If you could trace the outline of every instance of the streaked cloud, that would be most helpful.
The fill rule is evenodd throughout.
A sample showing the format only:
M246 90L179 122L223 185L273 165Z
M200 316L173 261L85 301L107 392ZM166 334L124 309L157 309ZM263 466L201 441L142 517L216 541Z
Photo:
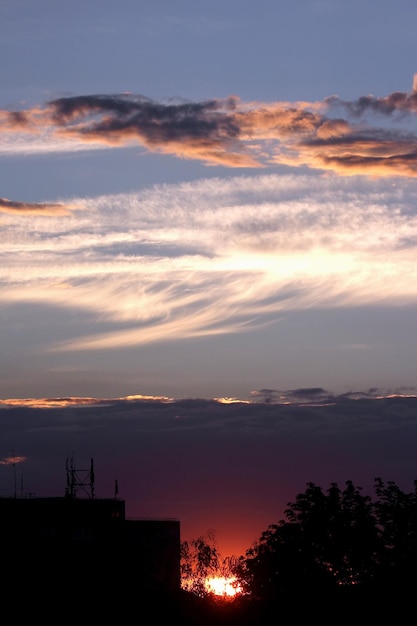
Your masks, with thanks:
M69 199L62 204L81 208L68 217L46 220L34 214L29 221L5 214L2 218L2 256L5 261L0 268L0 296L3 306L15 303L40 304L55 311L66 310L83 312L96 328L96 334L87 334L81 325L78 336L48 346L52 350L84 350L121 347L187 338L247 332L278 321L285 312L310 308L371 305L397 306L415 303L417 296L417 270L415 262L417 239L416 182L404 179L374 180L361 178L341 179L335 176L258 176L212 179L180 184L157 186L137 193L84 199Z
M417 137L415 123L417 108L417 94L414 84L411 92L396 92L380 97L365 95L349 103L332 95L320 102L244 102L235 96L198 102L174 100L159 102L143 96L129 93L86 95L58 98L29 110L0 111L0 153L23 152L25 143L24 136L28 136L27 153L36 150L71 150L84 148L142 146L148 150L201 161L209 165L252 168L280 165L332 171L342 175L402 176L415 177L417 173Z
M61 408L87 406L102 406L110 404L114 404L114 402L158 402L165 403L174 401L174 399L163 396L156 396L136 394L120 398L114 398L108 399L104 398L80 397L38 398L12 398L0 399L0 408L15 407L26 407L42 409L53 408Z
M70 215L75 208L74 206L69 206L59 203L32 203L11 201L5 198L0 198L0 212L17 215L28 215L61 216Z

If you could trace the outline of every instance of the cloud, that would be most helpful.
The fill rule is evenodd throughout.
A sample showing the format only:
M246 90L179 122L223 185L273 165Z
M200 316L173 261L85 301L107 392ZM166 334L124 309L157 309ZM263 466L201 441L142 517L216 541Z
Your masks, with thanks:
M42 216L66 216L71 214L72 210L77 207L58 203L33 203L12 201L5 198L0 198L0 212L1 212L13 215L24 216L32 216L37 215Z
M174 185L157 186L138 193L69 200L63 204L82 208L67 219L46 220L37 215L22 221L6 213L2 219L3 256L9 260L0 266L0 296L3 306L40 304L61 321L64 312L82 312L84 323L71 338L66 327L59 342L51 342L49 350L86 350L120 347L231 333L244 333L277 322L285 312L315 308L372 305L398 306L415 303L417 296L417 271L415 261L417 230L414 181L352 179L295 175L217 178Z
M187 398L171 398L160 396L136 396L117 398L36 398L0 400L3 409L8 415L20 417L10 432L21 429L29 434L35 429L67 430L70 425L78 431L88 433L97 423L98 414L102 430L108 431L110 441L114 430L119 428L123 418L123 436L128 439L132 433L174 431L230 431L236 434L252 432L265 433L296 432L301 433L319 430L323 433L370 430L383 431L417 424L415 408L417 400L416 393L380 389L336 394L321 388L282 390L274 401L270 402L264 399L252 401L235 399L231 402L225 402L221 399ZM42 416L43 420L33 420L33 414ZM5 460L25 459L14 455Z
M413 126L417 109L417 95L414 89L411 93L395 92L383 97L368 95L351 102L344 101L333 95L320 102L279 102L271 103L253 102L245 103L235 96L198 102L176 101L157 102L141 95L125 94L82 95L55 99L41 106L26 110L0 112L0 152L24 151L24 135L28 135L27 152L43 144L45 150L95 148L100 147L125 147L139 144L149 150L201 161L209 165L221 165L226 167L251 168L280 165L332 171L342 175L400 176L415 177L417 173L417 135ZM12 135L17 134L18 141L9 140Z
M26 457L24 456L9 456L4 458L0 459L0 465L13 465L13 466L19 463L26 461Z
M15 407L27 407L41 409L89 406L93 407L98 405L103 406L117 402L139 403L140 402L160 402L162 403L171 402L175 399L162 396L156 396L136 394L127 396L123 398L112 399L88 397L76 397L42 398L14 398L0 399L0 408Z
M415 74L413 84L413 90L411 93L397 92L392 93L384 97L376 97L372 95L363 96L352 102L342 100L335 96L331 97L327 100L331 105L337 105L346 109L350 115L357 117L362 117L365 113L370 112L385 116L391 116L394 114L413 114L417 112L417 93L415 89L416 76Z
M373 388L363 391L350 391L340 394L336 394L321 387L313 387L311 388L302 388L286 390L266 389L255 390L250 393L251 398L258 398L259 401L270 404L305 406L313 406L318 407L322 406L343 405L344 401L367 400L375 400L401 398L416 398L416 391L415 387L392 390Z
M150 150L173 154L180 157L202 160L210 164L222 164L229 167L259 167L257 161L249 155L239 151L234 151L239 129L230 113L235 106L235 99L216 100L199 103L157 103L143 97L122 94L117 96L105 95L91 95L57 99L48 103L43 110L38 108L21 112L7 114L3 111L4 131L8 132L13 131L35 133L46 129L48 133L58 137L88 144L104 144L108 146L125 146L139 143Z

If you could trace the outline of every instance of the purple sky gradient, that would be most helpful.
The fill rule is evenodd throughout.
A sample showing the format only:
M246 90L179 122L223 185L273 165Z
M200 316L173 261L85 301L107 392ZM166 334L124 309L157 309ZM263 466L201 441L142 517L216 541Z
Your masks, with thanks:
M375 477L381 477L385 481L393 480L406 492L412 491L416 476L415 445L417 430L417 400L415 396L382 397L375 389L369 393L334 396L323 390L313 389L281 393L279 403L276 394L271 394L271 402L265 402L266 394L251 403L223 403L198 399L172 401L132 399L116 399L82 406L75 398L67 408L40 408L4 404L0 414L2 450L11 451L0 460L0 491L2 496L12 496L15 488L18 496L64 496L66 481L65 459L73 458L76 469L89 469L91 457L95 465L95 491L97 497L113 497L116 479L129 517L172 517L180 519L182 539L189 540L214 530L222 556L243 554L269 525L283 518L286 505L312 481L326 489L335 481L342 487L349 479L371 496Z

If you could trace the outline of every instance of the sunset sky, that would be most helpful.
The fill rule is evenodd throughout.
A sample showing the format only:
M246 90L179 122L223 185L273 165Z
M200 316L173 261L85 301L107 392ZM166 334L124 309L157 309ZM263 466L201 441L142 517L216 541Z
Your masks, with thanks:
M320 480L325 488L333 480L402 479L410 489L417 473L408 451L415 440L417 341L417 6L414 0L301 0L121 1L0 0L0 256L0 491L10 487L10 458L20 457L26 480L36 491L60 489L66 455L98 459L104 495L115 475L120 475L131 515L179 515L187 536L215 528L226 552L244 549L308 480ZM239 518L241 535L232 529Z

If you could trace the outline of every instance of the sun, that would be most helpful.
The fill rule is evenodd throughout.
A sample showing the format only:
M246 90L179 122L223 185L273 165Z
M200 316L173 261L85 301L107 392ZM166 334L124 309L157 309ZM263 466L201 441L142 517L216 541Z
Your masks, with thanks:
M242 594L242 588L235 577L211 577L206 579L205 586L208 592L221 597L226 597L230 598Z

